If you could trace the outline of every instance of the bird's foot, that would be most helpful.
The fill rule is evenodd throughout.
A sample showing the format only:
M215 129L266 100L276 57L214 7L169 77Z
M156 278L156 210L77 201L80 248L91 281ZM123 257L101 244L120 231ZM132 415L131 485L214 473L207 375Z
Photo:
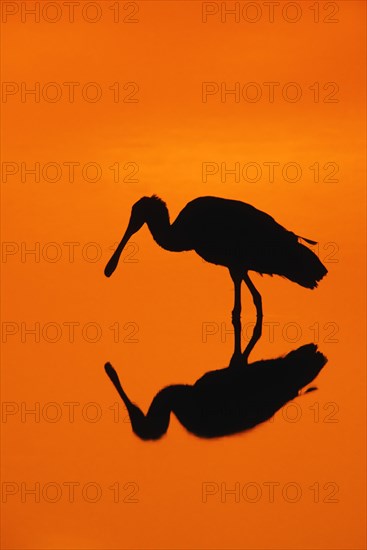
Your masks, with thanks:
M247 361L243 358L242 354L234 354L231 359L229 366L231 368L241 368L247 365Z

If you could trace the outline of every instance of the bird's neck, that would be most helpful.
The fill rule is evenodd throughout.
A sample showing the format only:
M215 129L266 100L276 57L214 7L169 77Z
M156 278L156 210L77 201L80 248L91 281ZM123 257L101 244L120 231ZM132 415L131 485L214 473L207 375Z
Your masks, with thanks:
M159 213L159 215L154 213L148 216L146 222L151 233L154 239L158 245L167 250L171 251L175 251L176 249L172 227L170 223L168 209L162 209Z

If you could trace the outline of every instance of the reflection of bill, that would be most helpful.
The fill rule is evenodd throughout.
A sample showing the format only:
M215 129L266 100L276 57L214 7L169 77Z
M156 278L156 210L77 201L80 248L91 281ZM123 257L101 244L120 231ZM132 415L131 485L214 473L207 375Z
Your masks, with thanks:
M155 396L146 415L128 398L121 385L117 373L109 362L105 366L106 371L128 410L133 430L138 437L145 440L158 439L167 432L171 411L188 431L198 436L208 438L234 434L254 427L258 424L272 417L277 410L296 397L302 389L313 381L327 362L326 356L317 351L316 344L307 344L281 358L259 361L253 363L234 366L208 372L193 385L174 385L166 387ZM307 391L314 391L314 386Z

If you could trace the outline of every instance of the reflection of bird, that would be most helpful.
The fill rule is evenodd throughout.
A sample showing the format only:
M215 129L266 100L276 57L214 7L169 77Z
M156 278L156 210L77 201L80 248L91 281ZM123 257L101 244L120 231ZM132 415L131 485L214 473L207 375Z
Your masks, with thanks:
M146 415L129 398L123 388L116 372L110 363L105 364L106 372L126 406L133 430L143 440L158 439L168 430L171 411L187 430L201 437L216 437L238 433L251 428L268 419L285 404L299 395L300 390L313 381L327 362L326 356L317 351L317 345L309 344L297 349L280 358L260 361L249 364L247 369L225 368L207 373L192 385L179 384L166 387L155 396Z
M316 255L307 247L300 243L299 238L311 244L317 244L287 230L276 222L272 217L248 204L239 201L207 196L194 199L185 206L171 225L166 204L156 196L142 198L133 205L129 224L123 237L105 269L105 274L108 278L114 271L124 248L130 237L146 222L155 241L164 249L175 252L194 250L206 261L227 267L234 283L235 291L235 300L232 318L235 329L235 357L239 358L241 354L241 328L240 323L241 301L241 282L244 280L252 295L257 312L257 324L252 338L245 352L245 360L261 334L262 322L262 308L261 297L248 275L248 271L255 271L261 274L279 275L310 289L315 288L327 271Z

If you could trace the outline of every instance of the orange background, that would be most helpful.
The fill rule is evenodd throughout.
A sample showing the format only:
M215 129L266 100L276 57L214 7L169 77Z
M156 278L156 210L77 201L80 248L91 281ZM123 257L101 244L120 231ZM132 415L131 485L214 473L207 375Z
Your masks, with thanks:
M20 101L20 93L3 102L3 161L19 163L98 162L104 175L95 184L82 179L80 168L72 184L65 169L59 182L21 180L19 173L2 183L3 241L31 246L56 242L63 252L60 262L36 261L29 254L22 263L20 253L3 257L3 321L19 324L80 322L71 344L65 327L59 343L35 342L30 335L23 344L20 331L3 344L2 400L30 407L55 401L64 411L59 422L22 420L19 413L2 418L3 482L23 483L97 482L104 493L96 504L83 501L78 490L74 504L63 494L60 502L21 500L21 493L8 497L2 512L2 546L7 549L154 549L364 549L364 332L364 135L363 131L365 2L339 2L338 23L313 22L312 2L299 2L304 16L294 25L278 15L269 24L262 1L263 16L258 23L220 21L218 14L201 23L201 1L139 1L138 23L114 23L109 1L100 3L103 15L99 23L87 23L77 10L74 24L64 15L59 22L22 23L19 12L3 24L3 80L10 82L99 82L104 94L98 103L87 103L77 91L75 102ZM322 261L337 246L327 277L313 293L279 278L252 276L263 297L265 322L279 322L273 343L265 331L250 360L275 357L316 339L310 326L319 325L318 347L330 359L315 383L319 390L296 399L299 422L289 422L280 411L274 419L249 432L208 442L187 433L173 416L167 435L159 442L141 442L132 432L121 404L119 422L115 424L110 407L119 400L102 367L108 359L114 365L129 396L146 411L155 393L167 384L192 383L209 370L226 367L232 352L232 337L217 333L202 341L203 322L231 329L232 285L227 270L204 263L192 252L173 255L157 247L145 226L133 239L135 246L126 251L115 275L106 280L102 269L127 225L132 203L155 192L167 202L172 220L189 200L204 194L240 199L272 214L283 226L319 242ZM304 94L298 103L284 102L277 88L275 102L220 101L219 94L201 102L202 81L233 82L298 82ZM205 184L201 178L202 163L269 162L299 162L303 171L301 180L291 184L278 175L272 184L264 176L256 183L210 176ZM220 500L220 491L202 503L202 482L236 484L257 483L265 491L258 502ZM139 83L138 103L114 103L108 87L118 81ZM340 89L337 103L314 102L309 85L336 81ZM133 482L139 486L136 503L114 502L110 485ZM111 164L138 163L138 183L114 182ZM311 164L338 163L338 182L314 182ZM103 334L97 344L83 341L80 326L93 322L100 326ZM95 263L83 260L81 248L92 241L100 245L103 257ZM83 405L96 402L103 412L100 422L88 422L80 415ZM287 502L280 490L291 481L303 489L298 503ZM243 291L243 323L254 321L254 309L247 292ZM302 332L296 343L281 334L286 323L297 323ZM263 484L272 480L280 484L273 503L269 502ZM329 492L324 486L330 482L338 485L337 503L322 502ZM74 423L68 422L66 402L78 402ZM129 322L137 324L136 344L122 341L130 333ZM73 263L68 260L66 242L78 242ZM336 323L339 329L331 343L325 323ZM320 502L315 503L310 485L320 483ZM115 343L111 324L120 323L120 342ZM337 407L336 422L328 422L327 414ZM319 3L322 18L327 11L324 2ZM321 412L319 422L315 422L315 407Z

